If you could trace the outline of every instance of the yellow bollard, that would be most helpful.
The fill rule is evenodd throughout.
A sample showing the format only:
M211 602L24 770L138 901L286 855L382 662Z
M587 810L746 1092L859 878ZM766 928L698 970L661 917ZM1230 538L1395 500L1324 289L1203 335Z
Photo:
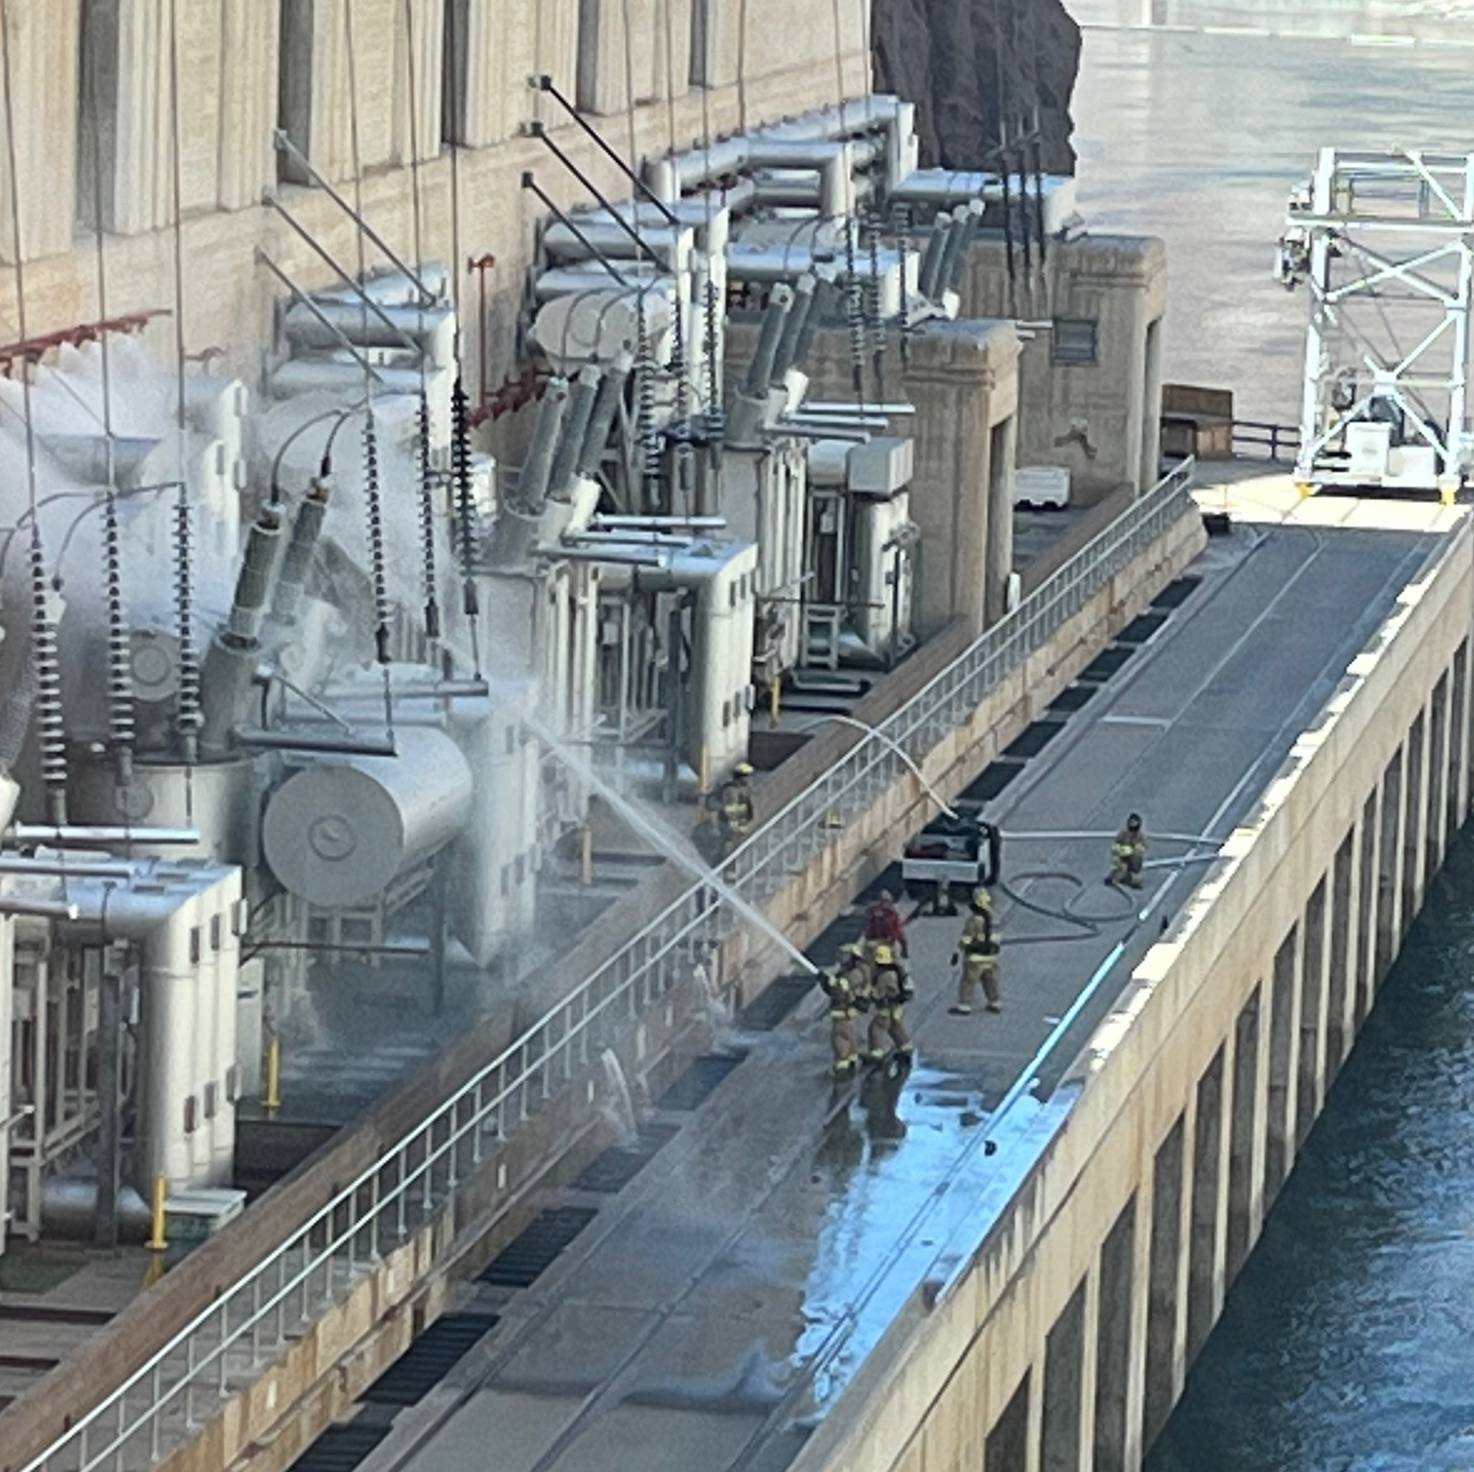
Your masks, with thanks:
M280 1042L278 1036L273 1033L268 1037L265 1059L262 1105L268 1111L274 1111L280 1107Z
M160 1173L154 1177L152 1185L151 1214L151 1233L146 1245L150 1251L160 1253L168 1246L165 1233L167 1189L165 1177Z
M591 825L585 824L581 831L581 852L580 871L581 883L585 886L591 886L593 882L593 837Z
M770 728L777 729L780 723L781 705L781 676L775 676L769 686L769 716Z

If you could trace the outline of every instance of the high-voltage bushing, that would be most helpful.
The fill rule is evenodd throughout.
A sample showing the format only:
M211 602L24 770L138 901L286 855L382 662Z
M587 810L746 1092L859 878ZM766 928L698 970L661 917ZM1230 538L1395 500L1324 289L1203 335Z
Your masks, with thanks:
M597 364L587 364L580 370L571 387L566 413L549 474L548 487L550 495L559 496L567 491L576 475L584 444L600 391L603 375Z
M963 206L958 206L953 212L953 224L948 234L939 271L938 285L941 292L954 291L959 287L970 249L982 220L984 209L981 199L976 199Z
M541 512L549 490L553 465L569 400L569 383L564 377L554 376L549 381L540 403L534 430L517 483L517 500L525 511L535 515Z
M769 379L769 386L775 389L785 389L788 372L799 364L799 346L803 339L814 306L817 282L814 272L804 272L795 283L793 302L785 317Z
M206 758L224 756L234 749L234 734L251 696L260 656L260 629L281 536L281 519L278 508L270 504L264 506L249 533L232 604L225 625L217 632L205 657L201 682L200 750Z
M735 397L726 425L726 443L733 448L760 448L769 410L769 387L779 346L794 298L792 288L779 284L771 290L761 324L758 341L741 386Z
M301 595L305 587L313 556L320 537L330 495L330 483L326 478L318 477L313 479L306 494L298 506L288 543L282 557L273 595L271 613L274 620L287 625L294 619Z
M592 477L599 469L633 364L632 354L623 350L614 360L609 370L603 375L594 407L580 445L576 463L576 473L583 477Z
M948 212L939 212L935 218L933 229L928 239L921 263L918 288L921 296L928 300L935 300L939 294L938 290L943 260L952 227L952 215Z

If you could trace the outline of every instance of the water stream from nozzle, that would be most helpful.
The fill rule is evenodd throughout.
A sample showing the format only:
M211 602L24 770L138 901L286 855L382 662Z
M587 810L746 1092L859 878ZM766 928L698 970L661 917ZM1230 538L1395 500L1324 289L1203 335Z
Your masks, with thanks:
M781 948L807 975L818 976L818 967L774 925L713 869L687 848L680 837L635 804L595 770L593 764L551 732L537 716L524 708L521 713L525 724L566 768L589 789L596 791L629 826L661 853L714 891L723 903Z

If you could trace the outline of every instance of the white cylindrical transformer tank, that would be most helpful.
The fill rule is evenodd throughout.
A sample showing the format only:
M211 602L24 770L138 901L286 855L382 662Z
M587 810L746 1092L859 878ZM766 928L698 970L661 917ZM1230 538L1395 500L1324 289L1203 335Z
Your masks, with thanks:
M155 1176L163 1176L172 1189L198 1182L209 1161L208 1137L201 1143L202 1106L196 1084L201 1047L196 1004L199 991L197 969L191 962L191 931L198 923L199 900L191 895L171 911L145 942L142 982L142 1019L144 1063L141 1073L143 1147L139 1189L146 1192ZM197 1144L203 1144L198 1162L196 1158Z
M352 906L373 899L399 874L455 837L467 821L473 788L470 768L454 741L438 730L410 727L396 733L396 757L347 757L322 760L297 772L269 797L263 824L263 849L272 871L291 892L313 904L326 907Z
M232 1178L235 1141L235 1098L240 1090L231 1086L236 1073L239 973L239 943L229 906L215 909L205 918L204 953L210 964L208 974L213 985L214 1027L214 1056L211 1076L215 1094L215 1112L210 1124L210 1183L228 1185Z

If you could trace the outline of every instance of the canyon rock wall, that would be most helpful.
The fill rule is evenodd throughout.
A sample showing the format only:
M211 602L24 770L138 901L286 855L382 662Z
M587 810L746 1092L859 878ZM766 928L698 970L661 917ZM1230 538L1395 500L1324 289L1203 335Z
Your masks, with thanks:
M1031 125L1037 105L1042 148L1042 167L1049 173L1074 173L1069 106L1080 61L1081 31L1059 0L873 0L873 40L877 87L917 103L924 164L973 169L992 166L1002 125L1011 139Z

